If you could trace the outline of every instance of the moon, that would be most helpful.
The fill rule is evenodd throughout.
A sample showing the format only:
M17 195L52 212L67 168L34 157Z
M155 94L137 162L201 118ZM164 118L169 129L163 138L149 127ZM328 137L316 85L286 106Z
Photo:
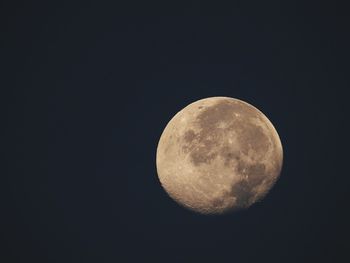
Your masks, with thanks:
M210 97L193 102L177 113L166 126L160 138L157 149L156 158L157 171L160 183L170 197L183 207L202 214L221 214L247 208L263 198L273 186L279 177L282 168L283 154L282 145L278 133L267 117L255 107L241 100L227 97Z

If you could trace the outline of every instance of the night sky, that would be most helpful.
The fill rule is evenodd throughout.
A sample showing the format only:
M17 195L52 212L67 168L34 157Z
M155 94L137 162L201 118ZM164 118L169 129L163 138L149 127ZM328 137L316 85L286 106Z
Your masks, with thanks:
M115 1L68 1L22 2L8 1L1 6L1 54L3 65L1 87L10 95L5 97L7 118L3 119L3 127L10 132L5 137L6 171L2 175L3 194L1 262L70 263L85 262L347 262L349 243L347 231L349 205L347 197L350 181L347 166L349 152L345 146L348 124L346 88L349 88L348 41L349 30L347 9L339 2L277 1L233 2L229 5L207 4L198 1L171 5L165 1L155 4L149 2L120 4ZM265 199L245 211L222 216L203 216L182 208L169 198L158 182L155 163L157 143L164 128L173 115L191 102L210 96L228 96L246 101L264 112L278 130L284 149L284 163L280 179Z

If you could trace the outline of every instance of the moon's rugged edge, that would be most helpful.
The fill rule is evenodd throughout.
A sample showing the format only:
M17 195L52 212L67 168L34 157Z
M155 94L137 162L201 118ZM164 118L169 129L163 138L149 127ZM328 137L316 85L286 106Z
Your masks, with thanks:
M280 173L282 167L283 153L282 146L278 134L269 120L257 109L251 105L240 100L226 97L213 97L194 102L183 109L174 116L167 125L162 134L158 145L156 161L159 179L163 187L170 196L180 204L194 211L206 214L218 214L249 207L258 200L262 199L275 183Z

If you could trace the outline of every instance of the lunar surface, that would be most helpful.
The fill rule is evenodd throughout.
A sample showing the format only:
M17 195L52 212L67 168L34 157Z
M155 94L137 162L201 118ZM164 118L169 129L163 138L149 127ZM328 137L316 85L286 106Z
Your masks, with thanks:
M277 132L272 124L264 114L251 105L240 100L227 97L211 97L194 102L183 109L172 118L165 128L158 143L156 161L158 176L162 186L172 199L181 205L191 210L204 214L220 214L247 208L265 196L272 187L278 178L282 167L283 153L281 142Z

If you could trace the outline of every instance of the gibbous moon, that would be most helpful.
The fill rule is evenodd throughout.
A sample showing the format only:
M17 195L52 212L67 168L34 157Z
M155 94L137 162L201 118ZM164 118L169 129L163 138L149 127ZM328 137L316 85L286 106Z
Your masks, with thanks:
M282 167L283 153L281 142L277 132L272 124L264 114L250 104L237 99L226 97L211 97L194 102L183 109L172 118L165 128L160 138L157 150L156 162L158 175L161 184L170 197L183 206L191 210L204 214L220 214L250 207L253 204L264 197L272 187L278 178Z

